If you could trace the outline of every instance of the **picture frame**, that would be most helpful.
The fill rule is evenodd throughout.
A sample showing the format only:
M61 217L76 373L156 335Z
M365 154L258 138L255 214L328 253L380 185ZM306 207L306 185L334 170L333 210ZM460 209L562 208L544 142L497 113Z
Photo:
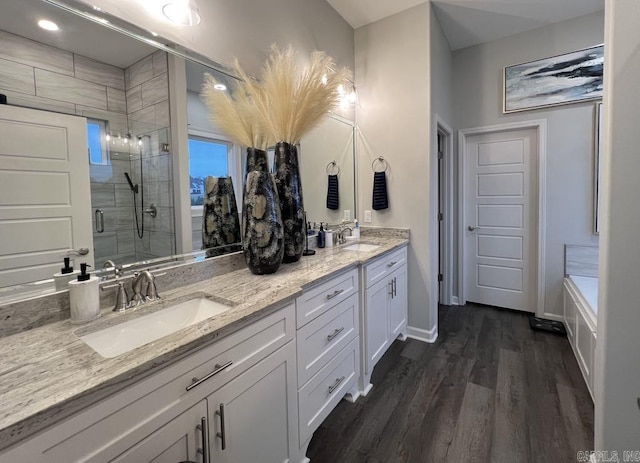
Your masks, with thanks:
M602 135L603 125L603 106L601 101L595 105L595 115L594 166L594 224L593 233L598 235L600 231L600 213L601 209L600 205L601 201L602 169L602 145L603 139Z
M568 104L602 99L604 55L604 45L601 44L573 52L519 64L503 67L503 113L510 113Z

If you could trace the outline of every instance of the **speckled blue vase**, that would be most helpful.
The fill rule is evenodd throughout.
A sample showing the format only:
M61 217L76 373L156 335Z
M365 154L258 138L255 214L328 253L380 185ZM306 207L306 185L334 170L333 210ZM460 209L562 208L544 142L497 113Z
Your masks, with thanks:
M296 262L301 258L304 247L304 214L303 197L297 150L296 146L285 142L276 143L274 158L274 168L279 197L284 229L284 263L291 263Z
M267 152L253 148L247 148L246 175L243 198L242 228L243 232L243 252L246 264L253 274L268 274L275 273L282 263L284 250L284 231L276 185L273 177L268 171Z

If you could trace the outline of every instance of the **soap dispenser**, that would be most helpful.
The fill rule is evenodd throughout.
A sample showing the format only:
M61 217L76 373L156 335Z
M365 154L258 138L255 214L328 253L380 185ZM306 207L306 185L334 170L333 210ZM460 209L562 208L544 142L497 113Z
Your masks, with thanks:
M355 219L353 233L353 237L356 239L360 239L360 230L359 223L357 219Z
M64 266L59 273L53 274L55 285L56 292L59 291L68 289L68 283L73 280L77 278L80 273L78 270L74 271L73 267L70 264L70 258L65 256L64 261Z
M84 323L100 317L99 285L99 278L87 273L88 264L82 262L81 267L81 271L76 280L69 282L70 310L71 314L71 323L75 324Z
M320 248L325 248L326 243L325 238L325 230L324 232L322 221L320 224L320 229L317 236L317 247Z

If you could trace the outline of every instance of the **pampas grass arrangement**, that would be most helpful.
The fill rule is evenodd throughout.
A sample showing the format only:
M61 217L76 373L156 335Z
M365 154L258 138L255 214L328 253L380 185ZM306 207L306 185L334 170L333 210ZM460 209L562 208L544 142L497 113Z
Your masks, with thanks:
M242 146L266 150L272 141L264 129L265 125L258 120L259 114L254 105L251 96L240 87L231 97L227 91L222 91L215 88L218 83L214 77L207 73L203 84L201 96L209 110L211 122L233 141Z
M241 80L240 89L251 98L264 132L277 142L287 142L295 146L305 134L318 125L321 120L336 104L340 97L339 88L351 77L351 73L345 68L335 71L335 61L323 52L315 51L311 54L309 65L304 69L300 69L296 62L297 54L290 45L283 50L272 44L271 53L264 66L258 81L254 80L246 74L236 62L235 69Z

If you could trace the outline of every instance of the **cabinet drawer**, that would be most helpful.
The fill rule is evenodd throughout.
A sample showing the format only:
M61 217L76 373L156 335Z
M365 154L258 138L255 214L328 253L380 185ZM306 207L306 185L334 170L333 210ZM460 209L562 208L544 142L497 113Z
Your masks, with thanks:
M294 306L290 305L200 350L92 406L32 439L20 444L20 448L28 448L31 455L39 456L28 461L63 462L108 462L155 431L160 423L167 423L186 408L200 401L210 393L272 353L294 338ZM202 378L216 369L215 364L223 364L230 361L234 363L197 387L186 392L194 377Z
M364 266L365 286L367 288L386 277L390 273L402 265L407 262L407 249L406 246L401 249L390 253Z
M359 331L359 298L357 294L353 294L352 296L332 308L300 329L297 334L298 372L298 385L302 386L328 362L335 354L341 350L357 336Z
M298 392L299 413L300 445L304 444L356 382L360 374L359 351L359 339L358 337L337 355Z
M325 312L332 307L358 292L358 276L357 269L354 269L337 276L328 281L310 289L296 299L296 325L298 329L305 325Z

